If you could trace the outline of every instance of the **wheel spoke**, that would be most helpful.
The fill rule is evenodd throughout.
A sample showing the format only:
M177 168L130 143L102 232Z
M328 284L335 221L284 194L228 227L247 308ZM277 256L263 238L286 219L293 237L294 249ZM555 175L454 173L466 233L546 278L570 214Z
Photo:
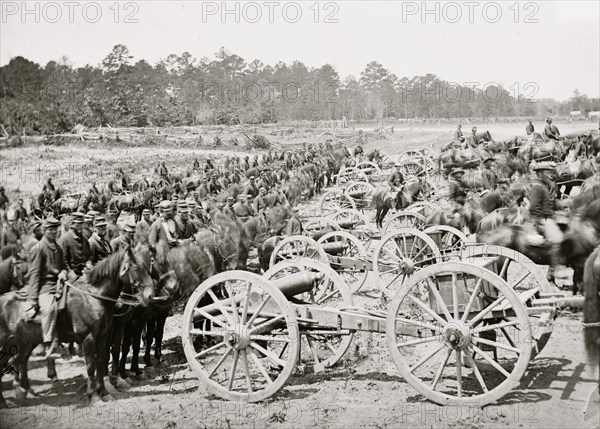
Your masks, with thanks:
M242 349L241 352L243 366L245 374L245 376L248 388L248 393L252 393L253 392L252 383L250 375L248 360L246 349Z
M436 349L432 352L424 357L420 360L412 367L410 369L411 372L413 372L438 353L447 346L443 344Z
M512 347L516 347L516 345L507 331L506 328L502 327L501 330L501 331L509 343Z
M520 354L521 352L518 348L509 346L498 342L482 338L477 336L472 337L475 342L484 344L511 351L517 354Z
M457 394L458 398L462 398L462 363L461 350L459 349L460 350L456 350L456 360L457 382Z
M266 297L261 303L259 307L254 313L246 324L246 327L249 328L251 327L253 323L256 318L260 313L269 300L271 295L267 295Z
M191 335L200 336L202 335L207 336L218 336L222 337L224 335L222 330L206 330L196 329L194 328L189 331L190 336Z
M264 366L253 350L249 349L250 350L250 354L256 366L258 367L259 371L263 376L269 385L273 383L273 382Z
M272 335L274 336L264 335L251 335L251 340L256 341L266 341L284 343L288 343L291 341L287 336L283 335L278 336Z
M222 304L220 299L218 299L212 289L208 289L207 292L219 310L230 325L234 325L234 323L230 316Z
M437 372L432 382L431 386L432 390L435 390L441 376L451 354L452 350L451 348L447 348L446 355L441 366L439 367Z
M413 320L400 317L395 318L398 323L398 321L402 323L420 327L434 331L439 332L437 331L442 331L442 328L438 326L429 323Z
M448 322L448 320L445 320L431 309L431 308L417 298L409 294L408 298L424 310L432 317L436 320L443 326L445 326Z
M473 326L490 312L501 303L506 300L506 297L502 296L498 298L492 303L480 312L472 319L468 321L468 325Z
M473 329L472 333L476 334L481 332L493 330L498 329L503 329L510 326L514 326L519 324L518 320L513 320L515 321L503 322L495 324L484 325Z
M247 288L246 295L242 312L241 325L245 324L247 319L247 314L250 298L250 294L252 286L252 282L248 282L248 286Z
M210 378L217 370L225 360L230 353L231 353L233 349L229 348L222 356L213 368L208 374L208 378Z
M466 320L469 314L471 308L473 304L479 293L479 290L481 287L483 280L481 277L477 282L474 289L464 310L463 316L461 318L461 322L465 323ZM466 281L464 276L463 275L463 280L465 280Z
M239 350L235 349L234 352L234 356L232 365L229 377L228 388L229 391L233 390L232 389L235 374L239 357Z
M429 336L431 337L426 337L400 343L396 344L398 348L417 345L435 341L439 340L439 336Z
M510 374L501 366L495 361L486 353L477 347L478 346L473 345L473 348L474 352L480 356L501 373L507 378L510 378Z
M433 294L438 305L441 309L443 313L446 317L447 321L451 321L452 317L438 290L436 286L432 285L429 278L426 278L426 283ZM437 277L436 280L437 282Z
M284 315L280 315L267 321L259 325L254 326L251 330L250 328L248 332L251 335L257 331L263 329L268 326L272 325L284 319Z
M483 378L475 361L471 356L470 353L471 353L467 348L467 350L464 354L466 360L468 365L470 365L474 373L476 378L481 386L484 393L488 393L488 389Z
M452 281L452 291L453 307L454 319L459 319L458 297L457 278L456 272L451 275Z
M279 366L284 367L285 365L285 361L279 358L271 352L265 349L255 342L253 340L249 345L260 352L273 362Z
M220 348L226 345L227 344L223 341L219 343L194 355L195 358L197 359Z
M225 327L227 325L220 320L206 312L200 308L194 308L194 312L207 319L211 321L217 325L221 327Z

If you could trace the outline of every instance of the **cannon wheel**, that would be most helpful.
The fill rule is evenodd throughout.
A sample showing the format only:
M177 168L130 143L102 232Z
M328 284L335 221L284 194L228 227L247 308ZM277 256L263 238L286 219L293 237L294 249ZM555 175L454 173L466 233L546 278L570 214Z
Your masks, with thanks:
M323 235L323 234L332 230L338 231L340 228L335 221L329 218L325 217L317 217L309 220L303 225L304 233L311 238L315 239L314 237Z
M371 194L375 191L375 187L369 183L367 182L351 182L346 189L346 193L355 192L364 192L366 196Z
M425 224L425 217L418 213L410 211L401 211L397 213L384 224L383 229L383 233L385 234L400 228L407 228L422 229Z
M382 170L381 169L376 163L369 161L362 161L356 165L357 169L362 171L366 174L368 175L375 174L382 174Z
M318 240L318 244L322 245L326 243L337 243L345 245L344 250L336 256L342 256L348 258L352 258L363 261L368 261L367 251L358 238L351 234L345 231L335 231L326 234ZM330 265L345 281L352 293L356 293L364 284L368 275L368 271L350 267L341 266L336 264L335 255L331 257L328 256Z
M410 205L410 206L406 208L406 211L410 211L413 212L418 213L427 218L432 214L440 209L439 205L425 201L420 201Z
M227 400L254 402L266 399L282 388L295 367L299 346L299 332L295 314L284 294L267 280L255 274L244 271L228 271L214 275L201 284L189 298L183 316L182 341L185 354L190 367L202 381L209 392ZM197 344L205 339L213 340L207 344ZM270 327L266 332L262 328Z
M424 269L414 275L396 294L388 308L386 335L391 357L404 379L429 400L442 405L452 403L486 405L502 397L518 384L526 369L531 356L531 348L527 339L531 333L529 317L526 309L512 289L506 282L493 272L468 263L456 262L445 262ZM499 311L500 305L510 309L516 316L508 323L485 323L492 314ZM509 328L522 333L513 345L502 341L501 329ZM484 349L494 346L499 352L494 358ZM445 279L444 288L440 287L439 282Z
M499 246L482 244L467 243L461 250L459 254L460 260L469 262L469 259L482 257L497 261L493 267L496 273L508 283L529 310L536 306L536 300L542 298L544 294L549 295L555 294L560 291L549 283L546 277L539 267L526 256L514 250ZM532 358L538 355L549 341L554 326L555 310L550 308L546 311L530 313L531 326Z
M338 174L336 182L338 186L342 186L349 183L357 181L361 181L368 182L369 178L365 172L355 167L343 167Z
M283 260L294 261L300 258L314 259L323 263L328 263L328 258L326 254L317 243L316 241L309 237L299 235L287 237L276 245L271 255L269 267L271 267Z
M321 198L319 202L319 207L320 211L323 216L327 216L333 214L342 209L351 209L356 210L356 205L353 199L346 195L343 190L339 189L333 189L326 192Z
M341 223L347 222L353 224L353 229L360 227L369 226L369 219L363 214L355 209L342 209L332 214L328 217L339 225Z
M458 251L467 243L471 242L466 235L457 229L446 225L434 225L427 228L422 232L432 237L432 238L445 259L447 257L452 258L455 254Z
M374 252L373 259L373 271L379 279L378 285L383 294L389 298L393 297L397 290L415 273L427 266L441 261L441 254L434 241L427 235L421 231L408 228L401 228L390 233L382 238Z
M313 260L303 258L293 262L283 261L273 266L262 276L270 281L303 270L325 274L323 279L319 281L311 292L294 296L294 298L308 303L322 305L333 308L347 308L353 306L352 294L344 279L328 266ZM350 346L355 332L344 335L339 334L334 330L327 334L323 333L311 333L310 328L305 332L301 332L301 359L312 361L312 366L315 373L320 372L336 364L344 355Z

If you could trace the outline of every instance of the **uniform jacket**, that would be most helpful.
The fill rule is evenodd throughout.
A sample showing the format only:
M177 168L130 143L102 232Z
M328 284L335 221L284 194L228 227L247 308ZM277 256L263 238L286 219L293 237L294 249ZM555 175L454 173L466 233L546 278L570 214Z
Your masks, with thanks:
M449 199L456 202L460 204L464 204L466 197L466 193L462 184L452 178L449 182Z
M531 217L538 220L552 217L554 210L554 201L548 188L543 182L535 182L532 187L529 195L530 205L529 210Z
M191 220L191 219L185 221L179 218L180 219L176 219L177 228L179 232L179 239L188 239L192 237L197 232L197 228Z
M289 219L289 220L286 226L284 234L285 235L287 236L300 235L302 234L302 225L300 221L297 217L293 216Z
M526 134L529 135L533 134L535 131L534 125L532 124L528 124L526 127Z
M81 271L82 267L90 260L91 254L90 247L87 239L83 236L77 236L73 230L69 230L68 232L62 235L58 241L59 246L63 249L64 257L68 269L77 271Z
M388 183L391 187L396 187L400 186L404 184L404 179L403 174L397 171L395 171L389 176Z
M254 209L249 205L248 204L244 204L240 202L236 202L233 206L233 209L237 217L241 219L250 217L255 215Z
M483 185L485 189L494 190L496 189L497 183L497 177L495 173L490 169L485 167L482 171L482 173Z
M129 247L133 247L135 243L132 241L128 241L125 235L121 235L117 237L110 241L110 245L113 252L116 252L122 249L126 249Z
M168 236L163 226L163 222L164 218L160 217L150 226L149 236L148 240L150 245L155 246L159 245L163 247L167 252L170 248L170 241ZM170 226L169 231L171 236L171 240L175 240L180 238L180 233L178 224L172 219L167 222Z
M544 131L545 136L549 139L558 140L560 134L558 131L557 127L551 124L546 124Z
M29 301L37 302L39 294L51 293L55 293L59 273L67 268L64 256L63 250L57 242L51 243L44 236L40 241L27 274L28 280Z
M88 239L91 253L90 259L92 264L94 265L98 262L106 257L112 253L112 248L110 244L107 240L95 233Z

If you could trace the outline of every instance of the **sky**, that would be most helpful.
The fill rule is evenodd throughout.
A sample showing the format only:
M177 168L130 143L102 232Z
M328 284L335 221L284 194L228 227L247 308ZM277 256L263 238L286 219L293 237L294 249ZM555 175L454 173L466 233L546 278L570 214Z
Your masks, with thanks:
M501 84L514 95L521 94L527 97L564 100L572 96L574 89L593 97L600 97L600 1L462 1L450 2L392 1L258 1L254 2L218 1L56 1L29 2L0 0L0 66L19 55L42 65L66 55L74 66L98 65L117 43L126 45L136 61L143 58L153 64L173 53L178 55L187 51L197 58L212 58L222 45L248 62L258 58L266 64L298 60L310 67L319 67L327 63L335 67L341 78L352 75L358 78L368 62L377 61L401 78L432 73L447 81L483 87L489 84Z

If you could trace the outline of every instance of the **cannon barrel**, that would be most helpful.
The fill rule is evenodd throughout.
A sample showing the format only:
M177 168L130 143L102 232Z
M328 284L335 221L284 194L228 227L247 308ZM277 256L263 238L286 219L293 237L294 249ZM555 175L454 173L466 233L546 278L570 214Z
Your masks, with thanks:
M345 221L341 221L337 222L339 227L346 230L354 228L357 222L351 220L347 220Z
M348 246L347 243L341 242L327 242L325 243L321 243L321 246L326 253L330 255L338 255L342 253L346 250Z
M322 280L325 274L321 273L317 273L306 271L301 271L271 281L288 299L296 295L309 291L314 287L316 282ZM218 305L214 303L209 305L200 307L203 311L211 315L216 315L221 314ZM246 295L237 295L234 300L237 308L246 299ZM231 298L220 300L220 306L226 307L231 305ZM195 315L194 320L201 319L202 316Z

